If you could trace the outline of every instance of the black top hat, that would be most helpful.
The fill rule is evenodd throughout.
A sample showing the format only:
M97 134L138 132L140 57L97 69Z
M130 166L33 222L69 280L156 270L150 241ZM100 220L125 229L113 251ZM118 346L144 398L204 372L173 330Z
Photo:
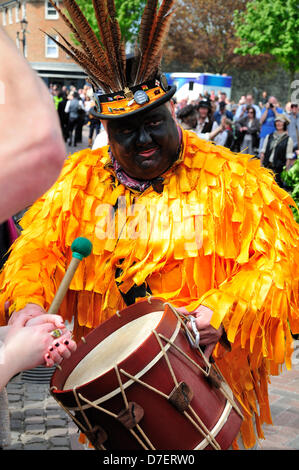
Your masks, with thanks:
M208 99L204 99L200 101L197 105L197 109L202 108L200 107L205 108L211 109L211 101Z

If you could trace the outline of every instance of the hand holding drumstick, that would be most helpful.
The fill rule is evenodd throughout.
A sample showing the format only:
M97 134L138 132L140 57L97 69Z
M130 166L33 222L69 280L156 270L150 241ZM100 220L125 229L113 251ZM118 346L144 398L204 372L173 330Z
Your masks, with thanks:
M26 354L24 348L25 341L29 344L30 334L34 334L40 340L35 342L32 336L31 347L31 358L28 358L30 364L30 368L45 362L50 367L61 362L65 358L69 358L71 354L76 348L76 344L71 338L71 333L65 326L62 318L57 313L74 275L79 264L82 259L90 254L92 249L92 245L90 241L79 236L72 244L72 259L50 307L48 313L40 306L36 304L27 304L25 308L11 315L6 332L7 333L11 330L15 337L18 330L24 327L28 327L28 330L22 333L23 354L19 354L25 358ZM8 337L7 341L12 341L13 337L12 332ZM23 361L19 366L24 368ZM29 368L28 363L25 368Z

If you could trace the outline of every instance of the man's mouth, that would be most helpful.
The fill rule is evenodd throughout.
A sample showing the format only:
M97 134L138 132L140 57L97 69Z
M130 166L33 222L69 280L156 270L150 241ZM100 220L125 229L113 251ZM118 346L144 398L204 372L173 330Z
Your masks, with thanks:
M154 147L152 148L143 150L138 152L138 156L139 155L145 158L148 158L152 156L159 150L158 147Z

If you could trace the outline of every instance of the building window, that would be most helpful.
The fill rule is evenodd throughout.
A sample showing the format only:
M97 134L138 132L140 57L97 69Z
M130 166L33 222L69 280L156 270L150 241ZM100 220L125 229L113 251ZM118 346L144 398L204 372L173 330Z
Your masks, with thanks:
M15 13L16 24L17 23L19 23L20 19L20 11L19 4L16 4Z
M57 44L50 38L47 35L45 39L46 43L46 53L45 51L46 58L58 58L59 56L59 48ZM56 36L52 36L57 40L58 40L58 35L54 35Z
M2 25L5 26L6 26L7 22L6 24L6 11L4 8L2 11Z
M9 24L13 24L13 21L12 8L8 8L8 16Z
M21 7L21 15L22 19L26 18L26 3L24 2L22 2Z
M50 2L51 1L45 0L45 18L48 19L58 19L59 17L59 15L57 11ZM58 5L59 2L58 1L54 2Z

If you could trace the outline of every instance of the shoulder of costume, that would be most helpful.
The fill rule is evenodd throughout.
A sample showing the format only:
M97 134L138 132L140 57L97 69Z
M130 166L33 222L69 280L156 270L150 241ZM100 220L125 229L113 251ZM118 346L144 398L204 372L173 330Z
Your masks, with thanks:
M189 181L193 180L195 186L198 182L196 176L191 173L197 173L199 179L204 179L211 190L219 190L222 188L228 191L242 191L243 195L248 201L253 198L261 204L269 205L282 203L287 206L295 204L290 195L276 184L273 173L269 170L261 166L259 159L252 158L252 155L240 153L234 153L227 148L217 145L213 142L200 139L194 132L183 130L183 141L184 149L181 163L187 175L189 174Z

